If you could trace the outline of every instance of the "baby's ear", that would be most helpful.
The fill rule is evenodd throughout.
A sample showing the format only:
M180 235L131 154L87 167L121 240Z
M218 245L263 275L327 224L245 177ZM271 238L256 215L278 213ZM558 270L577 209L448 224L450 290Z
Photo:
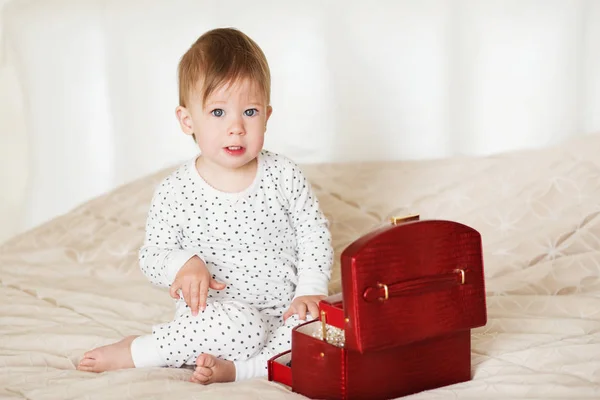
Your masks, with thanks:
M267 106L266 111L265 129L265 131L267 126L266 126L271 115L273 110L271 106L269 106L271 105Z
M175 111L178 120L181 128L184 133L190 135L194 135L193 123L190 112L186 108L182 106L178 106Z

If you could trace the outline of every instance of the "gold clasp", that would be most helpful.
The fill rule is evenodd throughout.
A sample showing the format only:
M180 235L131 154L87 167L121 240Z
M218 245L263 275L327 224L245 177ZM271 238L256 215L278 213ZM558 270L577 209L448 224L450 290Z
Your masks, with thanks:
M465 271L462 269L455 269L454 272L459 273L460 273L461 279L460 285L461 283L461 285L465 284Z
M379 301L385 301L389 299L389 290L387 285L382 283L378 283L378 287L384 289L384 296L383 298L379 297Z

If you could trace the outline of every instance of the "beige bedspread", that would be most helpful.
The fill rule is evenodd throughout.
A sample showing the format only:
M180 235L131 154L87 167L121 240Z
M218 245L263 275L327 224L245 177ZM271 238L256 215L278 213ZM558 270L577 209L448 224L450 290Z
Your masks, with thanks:
M476 399L553 398L600 398L600 164L599 160L600 136L573 141L559 148L524 152L484 158L467 158L433 161L305 166L331 223L337 256L354 239L385 221L389 216L417 212L425 219L436 218L460 221L479 230L483 237L489 320L487 326L472 331L473 381L406 397L411 399L466 398ZM85 350L120 339L123 335L147 333L151 324L171 319L173 310L167 291L150 286L137 267L136 254L142 240L145 216L154 186L167 170L118 189L40 227L15 238L0 247L0 398L57 399L167 398L172 399L295 399L304 398L264 379L203 387L187 382L191 372L183 369L140 369L97 374L75 371L75 366ZM341 288L337 269L331 285L332 293Z

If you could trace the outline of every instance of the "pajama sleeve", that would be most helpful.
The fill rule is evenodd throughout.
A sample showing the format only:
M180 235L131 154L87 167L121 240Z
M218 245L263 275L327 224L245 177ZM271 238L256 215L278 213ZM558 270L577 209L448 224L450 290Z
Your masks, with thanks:
M182 205L178 198L178 193L173 176L168 176L157 188L152 199L146 223L146 230L145 241L139 252L139 259L140 267L145 276L154 284L161 287L169 287L180 269L187 261L195 255L203 259L197 252L181 248L182 227L178 220L182 210Z
M328 222L320 208L318 200L312 190L310 183L297 165L290 161L290 166L283 181L287 198L291 220L296 235L298 260L297 268L298 280L295 297L310 295L328 295L328 285L331 274L331 269L333 261L333 252Z

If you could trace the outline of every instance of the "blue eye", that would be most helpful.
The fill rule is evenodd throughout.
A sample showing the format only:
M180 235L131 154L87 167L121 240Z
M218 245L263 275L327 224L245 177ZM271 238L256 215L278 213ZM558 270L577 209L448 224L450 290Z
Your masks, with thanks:
M249 109L244 111L244 115L249 117L256 116L254 115L258 114L258 110L256 109Z
M220 117L224 115L224 110L220 109L213 109L215 110L211 111L211 114L216 117Z

